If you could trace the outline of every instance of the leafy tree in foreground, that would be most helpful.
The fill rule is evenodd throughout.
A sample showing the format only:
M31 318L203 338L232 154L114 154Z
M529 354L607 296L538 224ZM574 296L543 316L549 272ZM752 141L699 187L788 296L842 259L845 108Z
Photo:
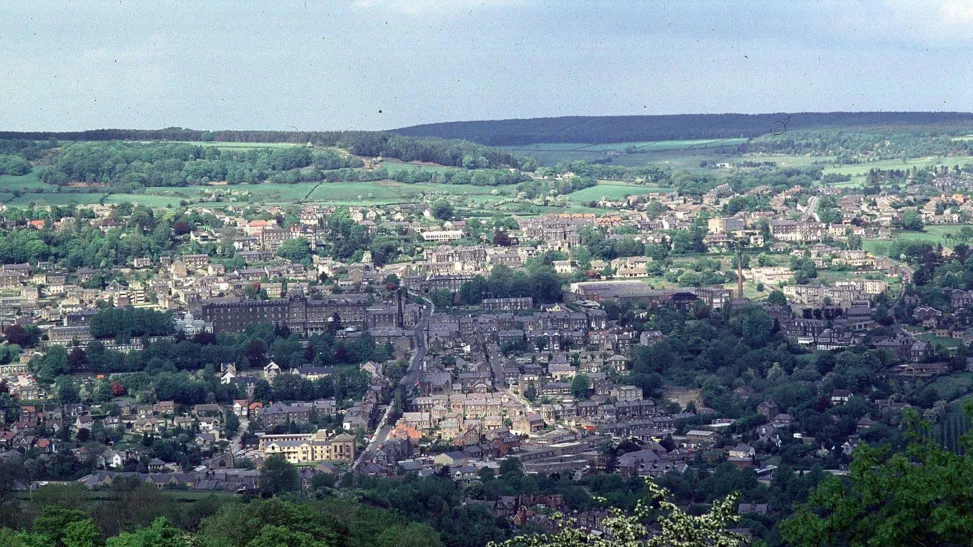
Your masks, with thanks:
M616 508L611 508L602 523L606 533L599 535L577 527L574 519L557 514L553 517L561 523L561 530L556 533L546 533L516 537L499 544L491 543L490 547L738 547L747 544L746 537L729 531L728 527L741 520L734 509L739 494L733 494L722 500L715 501L710 512L697 516L691 515L678 507L670 500L670 492L647 479L650 496L638 502L632 515ZM650 537L648 523L654 518L658 531Z
M41 514L34 520L33 527L33 531L50 539L55 542L63 542L70 525L77 522L82 522L89 519L88 515L83 511L64 508L52 505L47 505L43 510Z
M163 517L159 517L149 526L130 533L124 532L118 536L107 540L106 547L189 547L195 544L189 535L172 525Z
M262 529L259 535L246 545L249 547L277 547L281 546L296 547L328 547L324 541L317 540L310 534L298 531L294 531L282 526L267 526Z
M967 546L973 544L973 455L962 456L939 448L929 433L929 423L920 420L917 412L910 410L905 419L908 429L905 435L908 443L904 452L892 454L888 447L872 448L863 443L856 447L849 480L836 477L826 479L810 496L808 502L781 524L782 536L788 544L798 547L840 546ZM969 445L971 439L967 436L963 441ZM967 413L973 408L968 404Z

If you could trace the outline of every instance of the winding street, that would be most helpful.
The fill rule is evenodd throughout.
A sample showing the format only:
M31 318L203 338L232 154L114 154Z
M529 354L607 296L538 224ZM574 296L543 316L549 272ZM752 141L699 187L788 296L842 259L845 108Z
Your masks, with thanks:
M418 383L419 377L424 368L429 320L435 310L433 303L421 295L409 292L410 296L414 296L425 302L422 315L414 330L414 337L416 341L416 350L411 359L406 372L401 379L398 385L408 391ZM356 471L367 454L376 450L387 438L393 427L387 423L392 409L391 403L385 409L373 433L370 437L366 446L361 452L352 466L352 472Z

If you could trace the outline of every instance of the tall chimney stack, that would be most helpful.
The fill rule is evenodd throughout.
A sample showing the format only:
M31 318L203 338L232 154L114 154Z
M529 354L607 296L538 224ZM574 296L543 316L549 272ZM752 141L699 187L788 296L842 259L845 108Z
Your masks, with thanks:
M737 298L742 299L743 297L743 280L742 257L742 249L738 246L737 250L738 258L738 276L737 287L738 293Z

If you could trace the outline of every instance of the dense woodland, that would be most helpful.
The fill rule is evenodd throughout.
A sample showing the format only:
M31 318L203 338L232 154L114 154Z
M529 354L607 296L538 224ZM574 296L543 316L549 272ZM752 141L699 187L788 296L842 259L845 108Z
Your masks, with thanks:
M956 126L958 130L973 124L973 114L954 112L837 112L830 113L716 114L700 114L653 116L635 116L565 117L440 123L414 126L395 130L404 135L468 140L494 146L512 146L536 143L606 143L748 137L810 129L845 129L850 130L880 126L885 128L935 126L941 129Z
M933 131L914 130L910 131L880 131L869 128L854 130L843 128L839 130L819 130L815 131L801 130L757 137L740 146L740 153L790 154L797 155L809 154L813 156L836 156L838 163L858 163L863 158L892 158L936 155L943 156L954 154L968 157L971 144L965 140L954 140L955 132L945 131L941 128Z

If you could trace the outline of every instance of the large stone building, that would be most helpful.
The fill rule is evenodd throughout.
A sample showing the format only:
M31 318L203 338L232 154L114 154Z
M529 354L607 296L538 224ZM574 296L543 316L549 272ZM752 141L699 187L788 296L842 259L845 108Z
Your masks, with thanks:
M271 323L286 326L294 332L304 335L325 333L332 329L336 318L342 327L364 328L366 324L366 305L368 296L363 294L350 294L346 295L330 295L318 300L308 299L303 296L266 300L246 300L238 302L204 302L201 307L201 316L204 321L213 324L213 333L234 332L242 331L249 324Z
M260 439L259 446L261 452L267 457L278 454L283 455L287 461L293 464L303 464L324 461L338 461L351 462L355 460L356 452L355 438L348 434L341 434L329 439L326 430L319 430L314 434L304 434L265 435Z

